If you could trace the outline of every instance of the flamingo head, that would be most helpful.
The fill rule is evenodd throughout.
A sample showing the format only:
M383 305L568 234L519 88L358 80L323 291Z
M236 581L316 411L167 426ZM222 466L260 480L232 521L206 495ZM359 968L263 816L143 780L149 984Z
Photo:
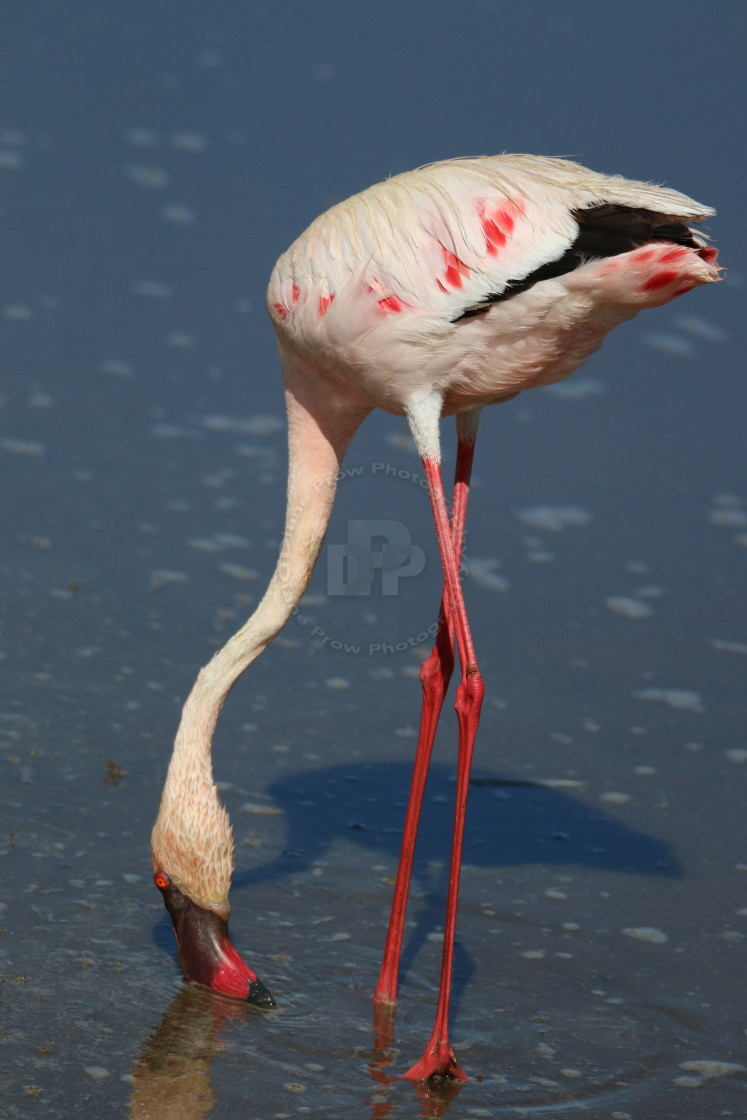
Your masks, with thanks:
M226 997L243 1000L263 1008L272 1008L276 1006L272 995L243 960L230 939L227 922L229 906L208 906L199 904L159 866L154 866L154 879L173 922L177 945L178 959L185 978Z
M179 962L185 978L224 996L244 1000L264 1008L275 1007L275 1001L256 975L244 962L230 939L227 922L230 910L228 897L234 864L234 842L228 816L209 777L177 759L177 766L172 762L152 836L151 845L154 880L173 922Z

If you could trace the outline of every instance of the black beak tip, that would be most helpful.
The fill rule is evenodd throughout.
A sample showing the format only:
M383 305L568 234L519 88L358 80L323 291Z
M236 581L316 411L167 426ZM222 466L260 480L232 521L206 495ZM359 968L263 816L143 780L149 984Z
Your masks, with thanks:
M248 1003L263 1009L272 1009L277 1006L276 1001L265 986L257 979L249 983L249 985L246 999Z

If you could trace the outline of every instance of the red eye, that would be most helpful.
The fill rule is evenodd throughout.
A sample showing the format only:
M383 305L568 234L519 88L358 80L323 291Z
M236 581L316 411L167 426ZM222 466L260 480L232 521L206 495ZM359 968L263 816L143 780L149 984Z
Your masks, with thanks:
M157 887L161 890L165 890L169 885L169 879L164 873L160 872L154 876L154 880Z

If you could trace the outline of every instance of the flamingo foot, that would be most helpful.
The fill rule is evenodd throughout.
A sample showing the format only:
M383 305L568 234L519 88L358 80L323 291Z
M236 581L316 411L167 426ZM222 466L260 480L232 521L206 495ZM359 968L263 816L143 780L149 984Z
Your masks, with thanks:
M405 1074L401 1075L401 1079L416 1080L443 1080L464 1082L469 1079L461 1067L452 1048L445 1038L434 1043L430 1042L420 1060L413 1065Z

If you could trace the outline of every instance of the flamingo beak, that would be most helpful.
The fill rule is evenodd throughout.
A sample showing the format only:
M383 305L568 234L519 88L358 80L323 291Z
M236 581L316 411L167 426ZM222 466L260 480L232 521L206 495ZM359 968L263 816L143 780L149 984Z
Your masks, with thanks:
M245 964L229 937L226 918L212 910L200 907L171 882L167 889L162 891L165 904L173 920L179 962L185 978L224 996L242 1000L267 1010L276 1006L275 1000L253 971Z

